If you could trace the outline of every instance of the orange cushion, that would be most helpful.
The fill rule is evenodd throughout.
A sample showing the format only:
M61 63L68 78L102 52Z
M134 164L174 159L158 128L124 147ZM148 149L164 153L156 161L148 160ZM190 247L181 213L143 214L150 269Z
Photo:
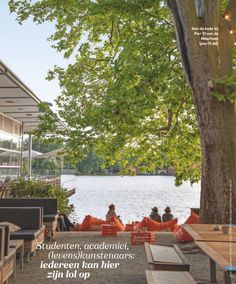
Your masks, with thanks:
M117 231L123 231L125 230L125 226L114 216L112 216L107 220L107 224L111 224L114 223L116 225L117 229Z
M180 225L174 230L174 237L177 242L183 242L181 243L192 242L193 240L193 239L189 233ZM192 211L190 215L185 222L185 224L195 224L199 223L199 216L193 212Z
M99 219L90 215L86 215L81 225L80 226L80 231L94 231L101 230L101 226L102 224L106 224L106 221L104 220Z
M195 224L199 223L199 216L193 212L192 211L190 215L185 222L185 224Z
M179 225L174 231L173 236L174 234L174 239L178 242L184 243L188 242L192 242L193 240L193 239L181 225Z
M99 225L97 226L104 224L106 224L106 221L101 219L95 218L94 216L94 220L93 225Z
M166 222L162 223L157 222L145 216L139 225L139 229L142 229L146 227L148 231L174 231L175 227L176 228L178 220L177 218Z
M126 224L125 229L125 231L136 231L138 229L140 222L138 221L134 221L136 222L132 222L132 224Z
M83 231L90 231L91 226L93 218L92 216L88 215L86 215L83 221L80 226L80 230Z

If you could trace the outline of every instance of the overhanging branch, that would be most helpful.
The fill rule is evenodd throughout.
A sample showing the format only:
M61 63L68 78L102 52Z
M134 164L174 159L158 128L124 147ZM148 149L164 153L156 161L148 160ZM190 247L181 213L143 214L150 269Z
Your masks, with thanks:
M170 109L168 109L168 116L167 125L159 128L158 127L157 132L166 132L166 133L171 129L172 125L173 115L173 111Z
M173 15L175 25L177 40L178 38L179 47L181 52L181 56L185 71L186 75L188 81L190 86L192 87L193 84L192 79L191 70L187 54L187 49L185 41L185 36L184 31L178 10L177 4L176 0L167 0L167 4Z

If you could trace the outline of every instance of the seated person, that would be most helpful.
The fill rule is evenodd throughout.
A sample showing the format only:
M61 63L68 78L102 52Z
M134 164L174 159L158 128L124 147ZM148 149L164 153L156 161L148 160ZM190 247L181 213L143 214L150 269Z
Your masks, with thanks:
M79 223L75 222L73 222L74 228L70 229L73 231L79 231L80 226Z
M62 214L58 209L58 216L59 214L58 221L58 227L59 231L70 231L72 227L73 229L74 227L74 223L73 225L66 214Z
M170 207L167 206L165 209L165 212L162 216L162 222L166 222L171 220L175 217L171 214L171 210Z
M115 210L115 206L116 205L113 204L109 205L109 209L106 215L106 221L108 221L110 217L114 216L115 217L122 223L121 219L120 221L120 217L118 214L117 216Z
M149 217L151 217L149 218L155 221L160 222L161 222L161 217L158 213L158 208L156 207L154 207L151 209L152 211Z

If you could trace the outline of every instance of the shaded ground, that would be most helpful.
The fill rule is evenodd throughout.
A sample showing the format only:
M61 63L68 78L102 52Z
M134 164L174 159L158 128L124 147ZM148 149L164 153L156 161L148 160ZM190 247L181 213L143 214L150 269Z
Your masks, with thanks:
M48 255L51 250L39 250L36 255L29 264L26 263L22 271L18 270L17 273L16 278L11 280L11 284L23 284L28 283L32 284L63 283L83 283L88 284L92 283L103 284L111 283L116 284L145 284L146 282L145 270L149 269L144 246L132 246L130 243L130 234L126 233L118 234L117 238L106 237L106 238L100 236L100 233L96 232L88 233L75 232L71 233L58 233L56 237L56 241L59 244L80 244L82 252L99 254L102 252L108 254L135 254L134 259L129 259L115 260L109 259L111 263L119 263L119 267L111 269L101 269L102 260L91 260L87 259L85 262L91 265L98 265L100 268L91 268L81 269L83 259L75 260L54 260L56 262L76 262L80 264L80 267L77 272L77 277L73 279L65 278L66 269L42 269L40 266L42 261L50 263L52 260L48 260ZM196 252L184 254L191 264L191 274L198 283L209 283L209 260L207 256L199 251L193 250ZM127 241L128 249L112 250L83 250L85 244L101 244L104 242L107 244L114 244L119 243L124 245ZM174 243L171 233L157 233L157 242L164 243ZM56 271L63 273L63 279L58 278L57 280L47 279L47 273L54 271L54 275L58 275ZM80 279L78 275L83 272L91 273L91 276L86 280ZM218 269L217 274L218 283L222 284L223 274L219 267ZM60 254L77 253L78 250L57 250ZM55 241L50 241L45 244L53 244ZM108 263L108 258L103 261ZM68 269L70 272L76 269ZM181 245L182 248L187 245ZM182 283L174 283L178 284Z

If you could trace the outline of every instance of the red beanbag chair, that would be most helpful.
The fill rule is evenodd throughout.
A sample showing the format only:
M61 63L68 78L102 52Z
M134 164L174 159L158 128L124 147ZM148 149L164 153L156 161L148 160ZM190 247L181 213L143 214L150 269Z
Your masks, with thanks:
M174 231L173 233L174 237L174 239L178 242L183 243L192 242L193 240L193 239L180 224Z
M83 231L90 231L91 226L93 222L93 217L89 215L86 215L83 221L80 226L80 230Z
M148 231L174 231L177 225L178 220L177 218L170 221L169 221L162 223L157 222L145 216L139 225L139 229L147 228Z
M178 242L184 243L191 242L194 240L180 224L174 231L174 239ZM195 224L199 223L199 216L193 212L191 212L191 214L185 222L185 224Z
M136 221L131 224L126 224L125 231L129 231L127 232L132 231L136 231L138 229L140 222Z
M106 223L109 224L115 224L117 228L117 231L123 231L125 230L125 226L114 216L111 216L107 221Z
M101 226L104 224L106 224L106 221L101 219L95 218L94 216L94 220L92 226L91 224L91 229L89 230L94 231L101 231Z
M96 231L101 230L101 226L102 224L106 224L106 221L104 220L99 219L95 217L93 217L89 215L86 215L81 225L80 226L80 231Z
M140 223L138 229L142 229L141 230L144 228L147 228L148 231L155 231L156 229L156 227L159 223L147 217L144 217Z
M196 213L192 212L191 213L189 217L188 217L184 224L198 224L199 222L199 217Z

